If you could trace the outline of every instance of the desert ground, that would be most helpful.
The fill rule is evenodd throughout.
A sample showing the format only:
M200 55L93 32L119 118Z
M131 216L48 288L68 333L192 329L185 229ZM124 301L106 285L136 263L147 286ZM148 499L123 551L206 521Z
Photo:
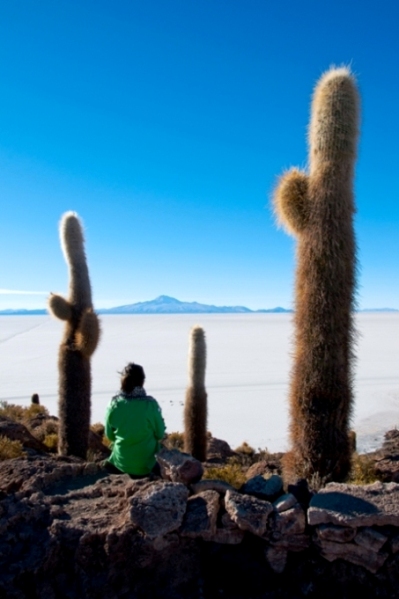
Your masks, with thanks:
M225 439L234 447L246 441L256 448L267 448L271 451L285 451L288 447L288 394L293 342L292 314L272 314L188 315L101 315L102 340L92 360L92 422L103 421L107 404L119 388L119 372L129 360L143 365L147 375L146 390L159 401L169 432L182 430L183 403L187 381L187 363L189 330L195 324L203 325L207 340L207 361L206 382L208 394L208 427L214 436ZM356 361L354 367L354 397L353 429L357 432L358 450L363 452L378 448L385 431L399 425L399 313L381 313L367 312L356 314ZM47 316L0 316L0 399L23 405L29 404L31 394L37 392L43 405L53 414L57 415L57 354L63 331L62 323Z

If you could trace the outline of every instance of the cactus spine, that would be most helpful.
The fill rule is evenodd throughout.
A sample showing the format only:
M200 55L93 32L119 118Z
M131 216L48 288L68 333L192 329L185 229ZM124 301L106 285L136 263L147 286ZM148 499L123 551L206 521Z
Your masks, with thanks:
M348 68L333 68L325 73L317 84L313 97L309 135L310 155L309 175L294 168L282 176L275 192L275 207L278 218L288 231L297 237L297 258L295 312L295 354L290 393L290 419L291 451L286 455L285 469L287 478L312 476L316 474L325 480L343 480L350 469L349 423L352 407L352 346L354 331L352 316L354 304L355 273L356 267L353 222L354 205L353 192L353 176L358 130L359 101L355 81Z
M90 358L97 346L100 334L100 330L97 316L93 311L90 282L84 247L84 240L82 226L75 212L66 212L60 221L60 236L63 253L69 268L70 283L68 300L59 295L51 294L48 303L48 309L52 315L66 322L64 337L61 343L59 351L59 431L58 450L61 455L74 455L86 459L90 421L91 375Z
M190 335L189 362L189 384L186 391L184 414L184 424L185 428L184 441L184 450L200 461L206 461L207 437L207 394L205 389L206 345L204 330L197 325L192 328Z

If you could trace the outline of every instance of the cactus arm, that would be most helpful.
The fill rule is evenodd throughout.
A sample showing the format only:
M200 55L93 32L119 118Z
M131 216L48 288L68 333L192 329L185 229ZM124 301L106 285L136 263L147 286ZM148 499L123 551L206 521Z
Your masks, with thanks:
M274 206L278 222L291 234L295 236L299 234L306 228L309 218L310 206L308 194L308 176L303 172L298 169L294 168L288 171L281 176L274 193Z
M51 315L61 320L67 321L71 320L72 316L72 308L70 303L66 299L59 295L51 293L48 302L48 309Z
M77 309L84 309L92 307L92 301L91 288L88 269L84 247L84 239L82 226L76 213L72 212L66 212L61 220L60 227L60 234L61 244L65 259L69 267L70 279L70 285L69 289L70 293L69 300Z
M100 336L100 330L99 321L97 315L90 309L83 313L83 314L76 332L75 341L75 346L77 350L81 351L84 356L88 358L93 354L97 346Z

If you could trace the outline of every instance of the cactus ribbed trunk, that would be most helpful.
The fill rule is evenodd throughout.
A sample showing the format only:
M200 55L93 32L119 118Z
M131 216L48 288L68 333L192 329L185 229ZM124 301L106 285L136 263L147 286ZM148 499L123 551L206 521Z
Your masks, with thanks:
M309 135L310 149L310 170L309 175L294 169L284 174L280 181L275 194L275 208L280 221L289 231L297 236L297 261L295 307L295 352L290 394L290 418L291 450L285 457L285 473L287 479L317 475L323 480L344 480L350 468L349 426L352 409L353 315L356 266L353 224L354 203L353 196L353 176L358 128L358 95L354 79L347 68L332 69L324 74L315 89Z
M184 440L184 450L191 455L202 462L206 460L207 440L207 394L205 388L206 348L205 335L203 329L199 326L194 326L191 331L189 355L189 384L186 391L186 395L184 413L184 423L185 427Z
M69 268L70 280L69 299L65 300L62 296L51 294L49 301L49 312L58 318L66 321L64 337L59 350L59 429L58 450L61 455L74 455L85 459L87 454L91 409L91 371L90 358L98 343L100 332L98 319L93 310L91 298L91 289L84 247L83 231L76 213L69 212L63 215L60 225L61 245Z

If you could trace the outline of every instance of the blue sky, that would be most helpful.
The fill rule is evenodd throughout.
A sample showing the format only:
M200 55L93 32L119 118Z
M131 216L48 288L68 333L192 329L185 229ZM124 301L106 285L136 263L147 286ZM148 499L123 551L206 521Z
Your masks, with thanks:
M67 273L58 238L58 223L65 210L76 210L85 224L87 253L96 307L106 307L148 300L165 293L183 300L226 305L242 304L255 309L292 305L296 242L276 227L269 200L278 175L290 166L307 164L306 134L312 90L321 73L333 64L350 64L357 77L362 100L361 134L355 184L357 208L356 223L359 267L358 302L361 308L399 307L399 179L398 175L399 89L397 66L399 51L399 5L397 1L314 0L270 2L266 0L121 0L112 3L104 0L14 0L0 5L0 190L2 201L0 224L0 308L43 307L48 291L67 292ZM18 295L9 291L39 292Z

